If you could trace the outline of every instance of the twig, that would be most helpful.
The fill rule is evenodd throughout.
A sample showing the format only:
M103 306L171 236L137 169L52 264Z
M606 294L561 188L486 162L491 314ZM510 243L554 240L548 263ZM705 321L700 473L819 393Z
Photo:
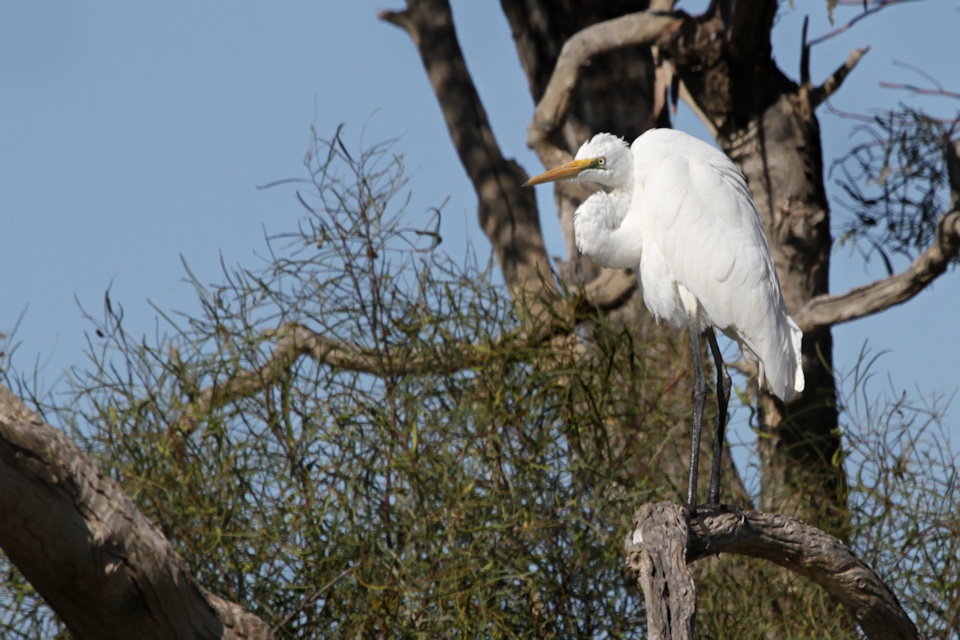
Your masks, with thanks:
M884 81L880 81L879 86L883 88L899 90L905 90L918 95L936 96L945 97L953 99L960 99L960 93L947 90L941 87L936 89L923 88L918 86L904 83L895 83Z
M290 612L272 628L272 632L275 634L293 619L293 617L305 609L318 599L320 596L331 588L344 577L356 569L359 565L355 564L340 572L340 573L305 599L300 606Z
M880 0L872 6L866 9L844 25L832 30L821 36L810 41L808 44L812 47L847 31L858 22L867 17L887 7L894 5L917 1L918 0Z

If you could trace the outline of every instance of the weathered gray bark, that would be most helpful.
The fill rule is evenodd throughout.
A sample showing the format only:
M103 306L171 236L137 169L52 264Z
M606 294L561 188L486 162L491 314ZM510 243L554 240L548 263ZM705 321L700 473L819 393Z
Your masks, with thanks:
M102 475L92 461L63 435L27 409L4 385L0 387L0 547L62 620L72 635L78 638L273 638L270 628L257 617L205 590L191 575L187 566L159 531L111 478Z
M696 590L690 566L698 560L722 553L744 555L767 560L812 580L831 593L850 613L868 638L879 640L905 640L918 638L918 631L894 594L872 570L862 562L837 538L793 518L777 514L748 511L741 514L728 512L701 513L691 520L682 506L669 504L646 504L634 514L634 530L626 539L627 564L641 584L647 605L649 638L678 640L693 637L696 606Z

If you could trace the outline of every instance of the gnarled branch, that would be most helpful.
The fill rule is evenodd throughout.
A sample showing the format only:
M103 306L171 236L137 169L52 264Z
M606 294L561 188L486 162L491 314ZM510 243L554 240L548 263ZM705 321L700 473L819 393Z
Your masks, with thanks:
M593 57L624 47L652 43L667 30L680 26L683 17L656 11L647 11L628 15L592 25L577 33L564 44L549 83L536 108L534 117L528 129L528 145L535 150L547 167L561 160L564 155L548 140L554 131L559 127L569 110L571 97L582 70Z
M662 503L643 505L634 516L635 531L626 539L627 565L638 577L644 592L649 619L650 638L693 638L693 626L691 620L696 608L696 590L688 565L700 559L720 553L730 553L765 559L814 581L836 598L852 615L869 639L918 639L918 631L893 593L871 569L861 561L838 539L799 520L781 515L753 511L700 513L690 521L683 506Z
M854 289L846 293L837 295L824 295L813 298L798 312L793 315L794 319L804 332L819 326L830 326L857 319L880 312L888 308L907 301L923 290L947 269L951 261L955 260L960 250L960 211L951 211L943 216L938 223L935 243L925 251L903 272Z
M481 225L492 244L508 286L515 300L529 306L529 313L537 318L543 305L553 305L559 297L553 281L548 257L542 235L534 191L520 186L529 176L515 161L504 158L493 134L484 108L468 70L456 36L448 0L407 0L407 9L400 11L381 11L382 19L407 31L419 51L428 76L442 110L451 138L479 199L479 216Z
M33 414L5 387L0 384L0 514L0 547L62 620L73 636L80 638L273 638L272 632L262 620L237 606L207 592L191 575L185 562L114 480L102 474L90 459L62 434Z
M480 365L505 349L524 351L548 346L551 340L568 336L576 329L578 323L598 312L616 309L637 286L635 275L626 270L606 270L583 288L583 297L564 301L570 304L557 305L558 314L543 318L544 322L504 334L491 344L464 344L456 346L451 354L449 345L443 353L427 348L415 349L400 343L389 356L393 375L439 374L455 372ZM266 362L257 368L241 369L225 380L201 389L185 414L180 426L185 432L192 432L197 420L212 410L253 395L277 383L300 357L308 357L320 364L382 377L388 375L386 354L323 335L297 322L289 322L261 334L264 338L276 340Z

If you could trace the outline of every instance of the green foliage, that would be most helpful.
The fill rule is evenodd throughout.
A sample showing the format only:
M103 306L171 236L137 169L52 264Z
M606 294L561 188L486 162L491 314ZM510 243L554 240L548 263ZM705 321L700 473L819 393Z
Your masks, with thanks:
M866 353L854 373L856 394L850 399L847 413L850 417L848 465L851 477L855 535L852 541L852 549L893 587L905 608L915 617L922 638L960 638L960 495L957 490L960 479L960 459L952 447L941 415L950 398L933 397L922 403L894 389L877 391L873 389L870 367L875 360Z
M353 158L338 138L318 147L308 166L313 196L298 194L308 213L298 233L273 238L264 271L228 271L224 284L207 287L193 279L203 311L198 316L166 316L168 336L138 341L123 331L122 310L110 301L90 345L92 367L72 372L73 398L58 414L169 537L205 586L271 621L280 637L512 636L581 637L631 635L641 623L641 606L620 559L623 534L633 507L650 496L644 485L617 469L623 463L605 434L611 408L624 405L631 390L613 382L626 368L638 383L643 378L628 354L606 353L601 366L581 368L571 347L534 347L504 338L517 328L512 302L490 284L490 268L456 264L434 250L440 239L434 229L406 229L402 220L403 165L384 145ZM272 358L278 327L295 323L350 349L375 375L305 357L279 363ZM264 382L226 400L203 403L242 379L244 371L260 372Z
M622 545L634 509L647 500L678 499L680 488L664 488L633 462L637 452L656 461L671 426L686 425L686 386L646 363L642 354L676 346L634 343L635 336L598 318L588 332L536 346L515 338L518 322L513 302L491 283L491 268L442 256L436 224L418 230L404 225L404 167L386 144L353 157L338 137L317 144L299 197L306 214L297 232L271 238L267 263L259 270L225 270L224 282L207 287L191 276L201 309L197 314L161 314L167 329L155 338L134 338L124 330L122 309L110 300L90 342L90 365L71 372L68 401L43 408L46 418L64 425L125 488L177 548L203 585L268 620L281 638L360 637L635 637L645 626L641 595L623 568ZM867 449L853 507L859 524L854 543L907 598L928 630L956 629L957 531L956 461L942 457L945 486L923 473L933 449L903 437L890 420L905 410L898 405L887 420L866 420L877 429L854 442ZM757 562L725 557L700 582L699 631L706 637L843 637L850 629L830 598ZM25 637L50 636L56 620L7 562L8 581L0 586L1 624ZM284 329L295 324L324 339L322 350L280 358Z

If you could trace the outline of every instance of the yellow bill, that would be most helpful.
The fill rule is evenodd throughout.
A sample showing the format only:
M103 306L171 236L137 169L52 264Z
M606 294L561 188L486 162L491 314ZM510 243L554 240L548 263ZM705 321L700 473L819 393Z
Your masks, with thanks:
M531 186L566 179L574 178L586 169L591 168L596 166L597 158L589 158L585 159L575 160L545 172L526 181L522 186Z

